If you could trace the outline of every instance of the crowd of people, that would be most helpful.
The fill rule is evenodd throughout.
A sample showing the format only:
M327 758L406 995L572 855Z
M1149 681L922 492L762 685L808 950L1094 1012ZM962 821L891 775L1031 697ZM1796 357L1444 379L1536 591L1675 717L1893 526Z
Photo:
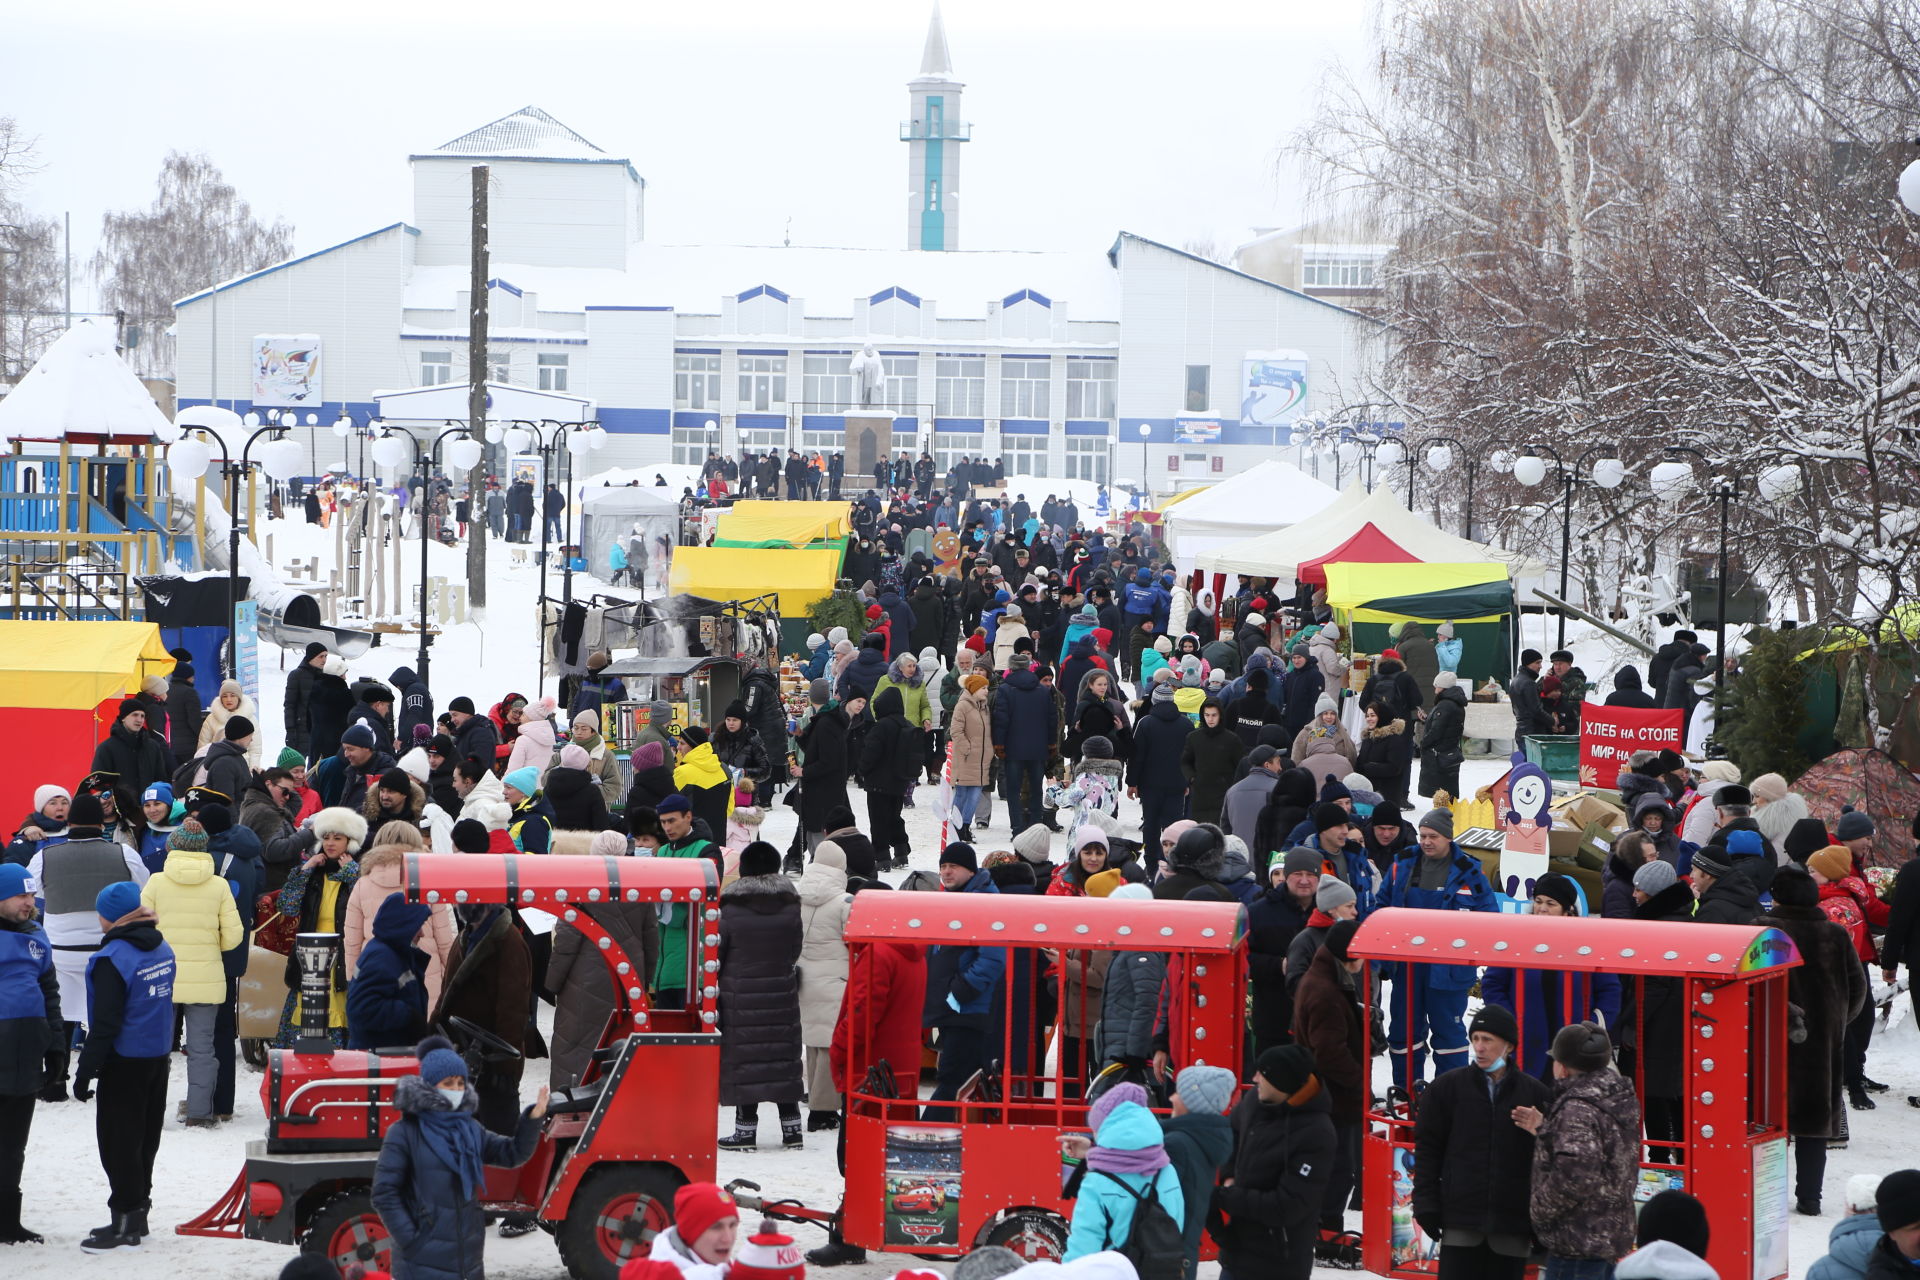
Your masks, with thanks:
M547 1065L553 1090L584 1079L615 996L594 947L574 924L536 932L508 905L409 904L399 890L407 851L708 858L720 876L720 1100L734 1115L723 1149L754 1150L767 1106L787 1148L840 1128L851 1079L849 1010L860 1010L895 1065L936 1053L926 1116L942 1119L994 1059L1011 1019L1035 1072L1056 1028L1050 1072L1090 1105L1085 1132L1062 1135L1073 1214L1068 1259L1140 1252L1157 1231L1191 1271L1208 1236L1235 1280L1354 1263L1360 1141L1369 1111L1383 1106L1416 1125L1412 1212L1447 1276L1515 1276L1543 1256L1550 1276L1685 1275L1670 1259L1706 1249L1697 1204L1632 1214L1641 1157L1684 1167L1679 1002L1675 980L1435 963L1370 965L1350 948L1361 921L1383 907L1497 911L1493 885L1454 835L1468 688L1453 626L1399 625L1361 682L1322 594L1250 579L1228 600L1177 578L1147 528L1088 532L1070 499L971 496L975 463L941 490L927 457L888 465L893 492L856 499L845 574L863 623L807 638L807 711L789 720L773 666L759 662L711 724L681 723L658 701L623 752L606 738L610 705L630 699L600 653L557 696L437 697L409 668L351 681L343 658L311 644L287 678L278 750L235 681L203 703L189 656L120 705L86 779L40 785L0 865L0 1011L13 1045L0 1064L0 1240L28 1242L19 1189L35 1103L95 1098L111 1221L86 1238L91 1253L140 1244L165 1120L169 1055L188 1061L179 1124L212 1128L233 1119L239 980L255 947L287 953L293 933L339 933L325 1033L343 1048L420 1044L375 1191L408 1273L476 1274L485 1231L470 1198L482 1165L526 1160L546 1102L521 1107L523 1059L469 1066L434 1033L461 1017ZM1619 783L1632 827L1610 850L1598 904L1557 873L1533 885L1535 915L1775 925L1797 944L1786 1106L1800 1213L1822 1213L1826 1149L1884 1088L1865 1074L1872 976L1920 957L1920 882L1903 870L1889 902L1865 872L1880 815L1847 811L1829 831L1782 779L1666 752L1637 754ZM1182 978L1153 950L1047 952L1044 971L995 946L874 947L853 964L843 936L855 894L889 889L1244 904L1249 958L1246 1072L1171 1064L1166 1006ZM689 1001L688 905L582 907L639 965L656 1008ZM1526 652L1512 686L1517 731L1576 725L1588 684L1568 653ZM1871 1203L1883 1233L1842 1249L1905 1260L1920 1254L1910 1175L1892 1174ZM654 1258L709 1277L735 1243L710 1195ZM1651 686L1684 700L1705 657L1683 632L1656 657ZM736 467L759 484L843 478L796 455ZM938 778L952 789L933 847L905 821ZM270 1041L290 1047L301 1032L292 957L286 1002ZM817 1268L865 1257L837 1234L806 1257ZM943 572L928 542L942 528L960 536L958 572ZM782 798L796 815L785 849L762 837ZM1377 1098L1367 1042L1387 1050L1392 1085ZM1628 666L1608 703L1649 700ZM537 1230L531 1217L508 1215L502 1235ZM419 1195L451 1206L426 1224Z

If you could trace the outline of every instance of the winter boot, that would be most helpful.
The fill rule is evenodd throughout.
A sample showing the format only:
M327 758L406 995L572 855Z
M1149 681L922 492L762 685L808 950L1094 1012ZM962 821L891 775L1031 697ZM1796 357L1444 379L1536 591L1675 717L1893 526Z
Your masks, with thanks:
M1890 1091L1890 1086L1863 1075L1861 1079L1861 1084L1868 1093L1884 1093Z
M959 827L955 838L961 842L970 844L974 843L974 836L970 825L963 825Z
M150 1205L131 1212L127 1216L131 1234L143 1239L151 1233L148 1227L148 1214Z
M807 1265L814 1267L828 1267L866 1263L867 1256L864 1250L846 1243L836 1229L829 1232L829 1241L825 1246L809 1251L806 1255Z
M511 1239L528 1235L539 1229L538 1219L531 1213L508 1213L500 1224L499 1234L501 1238Z
M82 1250L90 1254L105 1253L123 1249L140 1249L143 1236L133 1233L131 1215L116 1213L109 1225L96 1228L80 1243Z
M44 1237L20 1225L20 1215L22 1197L19 1192L0 1193L0 1244L44 1244Z
M801 1119L797 1114L790 1118L781 1117L782 1146L789 1149L798 1149L804 1147L804 1138Z
M1861 1082L1850 1082L1846 1087L1850 1106L1855 1110L1863 1111L1876 1109L1876 1104L1869 1095Z
M757 1146L757 1124L752 1126L741 1126L736 1123L735 1131L731 1136L719 1139L717 1143L718 1147L725 1150L751 1150Z
M810 1109L807 1119L806 1132L832 1131L838 1128L838 1116L836 1112Z
M804 874L805 866L804 853L798 849L790 849L784 856L782 870L783 874L790 877L795 877Z

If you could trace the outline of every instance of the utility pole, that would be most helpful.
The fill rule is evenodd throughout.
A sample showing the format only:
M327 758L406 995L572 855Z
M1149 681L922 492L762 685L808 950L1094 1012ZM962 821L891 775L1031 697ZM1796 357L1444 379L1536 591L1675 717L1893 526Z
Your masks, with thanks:
M472 193L470 239L469 395L468 414L469 431L479 440L486 441L488 387L488 201L489 165L477 165L472 168ZM490 450L486 451L467 478L470 522L467 562L469 604L478 609L486 605L486 546L487 536L485 480Z

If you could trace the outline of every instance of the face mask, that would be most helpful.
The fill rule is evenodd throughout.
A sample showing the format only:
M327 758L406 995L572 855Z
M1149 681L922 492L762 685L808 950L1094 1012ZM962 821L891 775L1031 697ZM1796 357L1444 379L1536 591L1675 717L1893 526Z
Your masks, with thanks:
M1373 805L1358 801L1354 801L1353 804L1355 814L1362 818L1369 817L1375 809Z
M1490 1075L1499 1072L1506 1064L1505 1057L1502 1056L1489 1065L1476 1062L1480 1069Z
M464 1101L466 1090L462 1088L448 1088L436 1086L436 1090L448 1103L450 1107L458 1109Z

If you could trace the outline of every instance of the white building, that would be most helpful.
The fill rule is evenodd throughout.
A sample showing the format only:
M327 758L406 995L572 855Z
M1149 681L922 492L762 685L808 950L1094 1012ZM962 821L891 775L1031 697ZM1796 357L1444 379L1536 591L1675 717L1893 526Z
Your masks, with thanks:
M1335 415L1378 361L1382 329L1356 312L1127 232L1077 253L957 250L958 91L936 12L901 133L910 150L909 249L892 250L771 246L666 246L644 239L645 183L633 167L531 106L412 158L412 219L199 292L176 303L178 404L218 402L241 411L285 403L322 424L311 434L320 467L341 460L341 445L325 427L343 412L363 423L381 413L378 394L466 380L471 167L490 166L489 358L493 381L585 398L612 437L595 468L698 459L711 447L839 449L854 393L849 359L870 343L886 363L886 403L900 415L894 447L930 448L943 467L961 455L1004 457L1009 473L1104 480L1148 473L1153 487L1237 471L1290 441L1293 418ZM309 390L271 393L255 363L259 335L295 335L311 362Z

